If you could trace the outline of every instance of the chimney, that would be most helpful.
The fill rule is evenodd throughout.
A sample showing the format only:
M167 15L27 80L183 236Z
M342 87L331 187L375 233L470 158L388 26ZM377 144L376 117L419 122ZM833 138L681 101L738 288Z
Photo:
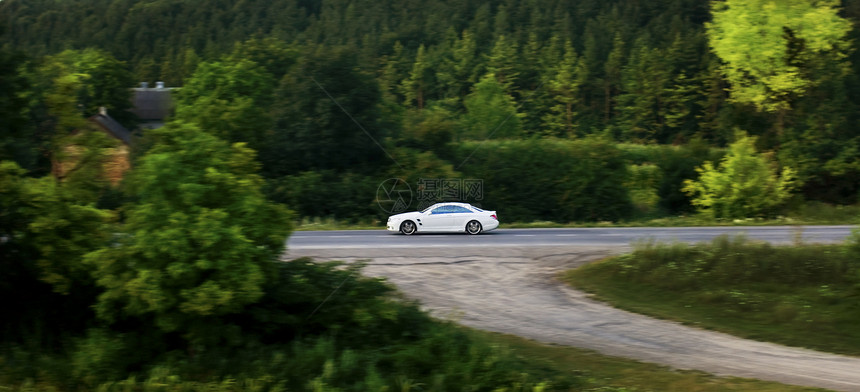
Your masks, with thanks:
M144 89L148 88L148 82L140 82L140 88L143 88Z
M102 106L100 106L99 109L99 114L106 117L108 116L106 107Z
M164 82L162 81L157 81L156 84L156 88L161 89L165 88Z

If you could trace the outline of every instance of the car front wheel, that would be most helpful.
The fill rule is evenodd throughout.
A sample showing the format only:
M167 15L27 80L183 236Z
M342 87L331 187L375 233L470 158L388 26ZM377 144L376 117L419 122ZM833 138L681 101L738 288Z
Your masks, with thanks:
M400 232L405 235L410 235L415 233L416 229L415 223L411 221L404 221L400 226Z
M467 233L474 235L481 233L482 229L482 228L481 224L477 221L474 220L467 223L466 228Z

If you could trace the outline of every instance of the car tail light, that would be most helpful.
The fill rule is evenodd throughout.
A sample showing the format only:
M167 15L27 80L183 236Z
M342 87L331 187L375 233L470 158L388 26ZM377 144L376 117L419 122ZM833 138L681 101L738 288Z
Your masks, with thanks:
M498 219L496 214L492 214L491 216L494 220L498 220Z

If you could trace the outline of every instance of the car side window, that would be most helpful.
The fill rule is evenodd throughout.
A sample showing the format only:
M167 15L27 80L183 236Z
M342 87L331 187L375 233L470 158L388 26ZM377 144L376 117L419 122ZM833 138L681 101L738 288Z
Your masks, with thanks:
M452 212L455 213L470 213L471 211L466 208L459 206L452 206Z
M431 214L443 214L448 212L447 210L447 206L442 206L432 210Z

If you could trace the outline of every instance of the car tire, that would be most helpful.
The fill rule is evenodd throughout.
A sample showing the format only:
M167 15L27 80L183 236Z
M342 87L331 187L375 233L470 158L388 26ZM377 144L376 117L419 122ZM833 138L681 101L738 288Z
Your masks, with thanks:
M400 226L400 232L405 235L411 235L415 233L417 229L415 223L409 220L402 222Z
M466 232L471 235L476 235L481 233L482 231L482 226L479 221L473 220L469 221L466 225Z

